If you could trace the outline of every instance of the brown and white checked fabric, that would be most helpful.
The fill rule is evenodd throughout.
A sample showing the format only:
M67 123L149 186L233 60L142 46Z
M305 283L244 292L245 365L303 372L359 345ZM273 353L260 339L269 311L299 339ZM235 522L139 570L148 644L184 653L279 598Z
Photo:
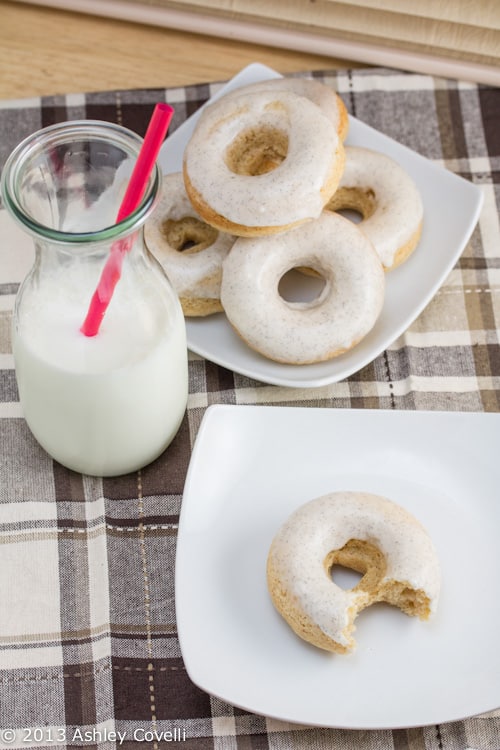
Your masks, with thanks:
M367 367L344 382L310 390L270 387L225 370L192 354L190 358L190 394L187 413L177 438L163 456L137 474L115 479L88 478L67 470L52 461L36 443L22 419L18 402L9 335L11 310L22 272L0 240L0 733L0 747L57 747L114 748L121 743L111 732L125 736L123 748L142 741L154 748L186 747L190 750L337 750L500 750L500 712L439 726L366 732L312 728L290 725L243 712L195 688L185 672L177 638L174 605L174 555L184 479L194 439L206 406L215 402L357 408L499 411L500 401L500 91L493 88L384 69L312 73L338 91L353 115L483 188L484 210L468 247L438 294L408 331ZM165 100L175 106L174 129L220 87L220 83L173 89L77 94L0 103L0 166L20 139L39 128L65 119L94 118L119 122L143 135L156 100ZM172 732L157 742L147 732ZM2 733L7 727L16 730L16 739Z

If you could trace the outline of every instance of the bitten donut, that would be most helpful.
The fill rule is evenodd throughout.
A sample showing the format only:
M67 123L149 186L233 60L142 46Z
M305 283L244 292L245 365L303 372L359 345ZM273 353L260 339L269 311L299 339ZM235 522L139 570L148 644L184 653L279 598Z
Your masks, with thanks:
M258 82L241 87L225 95L225 97L231 97L254 93L274 91L288 91L305 97L321 108L325 115L332 121L338 134L343 142L347 136L349 127L349 122L347 110L342 100L333 89L321 82L314 79L299 77L281 77Z
M333 212L324 212L318 219L281 234L263 238L239 238L224 261L221 289L221 301L228 320L246 343L253 349L275 361L293 364L305 364L327 360L350 349L370 331L380 314L384 297L384 272L379 259L368 239L352 222ZM318 297L310 302L291 302L283 298L279 291L280 280L290 269L308 267L324 279L324 286Z
M344 171L337 191L327 205L328 210L354 209L362 215L362 220L359 225L371 240L386 270L391 270L405 261L417 246L421 235L423 220L423 206L420 194L413 180L396 161L385 155L366 148L349 146L345 150L346 158Z
M325 650L341 653L352 651L356 645L352 634L355 629L354 620L360 611L373 603L382 601L396 606L408 615L427 620L436 611L440 587L440 566L433 544L427 532L417 519L402 507L384 497L362 492L339 491L311 500L296 510L283 525L272 541L267 560L267 583L272 600L277 610L301 638ZM357 585L349 590L342 589L332 580L331 569L336 563L364 574Z
M221 98L204 110L185 149L183 167L186 191L192 204L205 221L222 231L242 236L260 236L283 231L318 216L338 186L344 163L344 148L333 124L316 104L291 92L275 91Z
M145 226L145 241L148 248L164 268L180 299L183 311L186 316L205 316L222 310L220 299L220 290L223 260L234 243L236 237L220 232L208 225L196 214L185 192L182 173L178 172L164 176L160 202Z

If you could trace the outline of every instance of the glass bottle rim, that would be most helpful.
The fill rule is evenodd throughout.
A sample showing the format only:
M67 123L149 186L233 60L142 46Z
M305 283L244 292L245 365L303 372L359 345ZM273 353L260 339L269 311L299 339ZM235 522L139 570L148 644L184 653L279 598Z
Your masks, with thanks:
M46 142L52 145L62 144L70 139L76 140L80 137L106 138L122 148L133 157L137 158L144 139L135 132L120 125L102 120L83 119L57 123L38 130L27 137L16 146L5 163L1 176L1 191L5 208L22 227L35 237L62 244L90 244L113 241L122 238L138 228L144 223L154 207L159 194L162 176L159 166L155 164L145 192L138 207L121 221L96 230L85 232L68 232L55 229L38 222L23 210L19 196L17 178L33 148Z

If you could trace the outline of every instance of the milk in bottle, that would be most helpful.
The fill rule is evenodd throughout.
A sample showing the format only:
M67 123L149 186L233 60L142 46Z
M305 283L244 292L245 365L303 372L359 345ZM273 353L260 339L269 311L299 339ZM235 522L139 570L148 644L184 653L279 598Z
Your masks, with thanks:
M6 207L34 238L36 253L35 265L18 292L13 319L13 351L20 399L26 421L36 439L53 458L68 468L88 474L106 476L122 474L140 468L158 457L175 436L185 413L188 388L185 326L180 304L163 271L143 246L142 225L153 208L161 179L156 168L141 204L128 220L114 226L117 205L142 140L125 129L105 123L82 121L51 126L26 140L11 156L3 175L2 188ZM111 246L118 241L129 242L120 277L97 335L85 336L80 329Z

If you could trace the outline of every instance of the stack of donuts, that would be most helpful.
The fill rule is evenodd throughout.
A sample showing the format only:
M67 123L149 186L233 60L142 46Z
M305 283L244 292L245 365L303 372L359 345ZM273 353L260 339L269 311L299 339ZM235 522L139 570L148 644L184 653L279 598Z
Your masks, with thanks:
M348 115L340 97L327 86L313 79L278 79L252 84L227 94L204 109L184 152L183 171L165 176L161 201L145 229L146 245L161 263L178 294L185 316L204 316L223 311L229 322L247 345L269 359L288 364L304 364L325 361L351 349L369 333L379 317L384 301L385 273L405 261L420 241L423 215L422 200L412 178L394 161L383 154L361 147L346 146ZM280 294L280 282L291 269L321 278L323 285L318 295L309 302L287 300ZM340 212L349 208L362 215L359 224L347 219Z

